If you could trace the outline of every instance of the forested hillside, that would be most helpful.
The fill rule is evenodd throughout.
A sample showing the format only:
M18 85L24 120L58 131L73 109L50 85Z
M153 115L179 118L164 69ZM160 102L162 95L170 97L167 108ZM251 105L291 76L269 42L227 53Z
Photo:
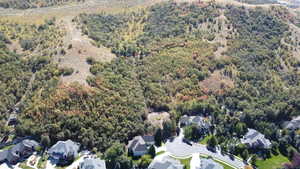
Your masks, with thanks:
M6 72L0 87L4 91L1 95L0 111L4 112L22 97L31 76L36 73L32 91L24 103L20 117L21 123L16 126L16 135L21 136L31 135L36 137L49 136L52 143L70 138L83 144L84 148L96 149L103 152L116 142L126 143L131 138L139 134L153 134L157 129L145 122L148 112L168 111L171 115L171 121L165 124L169 130L168 135L172 134L180 116L185 114L211 116L216 137L224 151L241 155L245 147L235 144L245 133L247 128L253 128L263 133L277 145L273 151L287 155L291 149L300 151L299 133L289 131L277 132L282 129L283 122L300 115L299 56L295 53L299 48L299 39L290 37L296 32L290 29L290 18L277 15L283 8L251 8L231 6L222 6L212 3L180 3L166 2L132 12L112 14L107 13L95 14L83 14L73 19L82 29L85 34L94 40L96 45L108 47L118 57L109 63L97 62L91 55L87 61L91 66L90 71L92 75L87 80L89 85L85 86L75 83L69 85L59 82L59 77L64 72L46 56L24 58L8 51L2 43L1 63L1 72ZM51 22L42 27L47 30L54 26ZM0 37L5 44L10 42L4 35ZM55 53L49 52L44 55L50 55ZM267 157L271 152L265 152Z
M0 0L0 7L7 8L25 9L32 8L45 7L49 6L60 5L72 2L83 2L86 0Z

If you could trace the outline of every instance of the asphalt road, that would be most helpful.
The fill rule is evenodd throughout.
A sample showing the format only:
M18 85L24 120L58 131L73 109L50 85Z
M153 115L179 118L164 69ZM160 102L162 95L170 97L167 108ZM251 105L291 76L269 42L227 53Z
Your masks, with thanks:
M183 142L183 132L180 132L181 134L172 140L169 140L166 144L166 148L167 152L176 157L182 158L186 157L190 157L195 153L199 153L199 154L213 157L213 158L227 163L237 168L244 168L245 165L243 161L239 159L235 158L234 160L230 159L230 157L226 155L222 155L221 153L217 152L213 152L209 151L205 145L194 143L191 145L189 145Z

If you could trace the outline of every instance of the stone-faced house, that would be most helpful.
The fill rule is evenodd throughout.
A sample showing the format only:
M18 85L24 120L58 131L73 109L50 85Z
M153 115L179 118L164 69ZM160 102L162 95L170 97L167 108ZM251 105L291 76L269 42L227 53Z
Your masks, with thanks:
M151 162L151 163L148 167L148 169L184 169L184 165L181 164L180 161L177 160L167 156L162 159L160 160L155 160Z
M129 153L130 151L133 155L134 156L141 156L148 153L148 148L152 145L154 145L154 137L152 136L137 136L130 140L127 146Z
M87 159L86 159L82 162L79 164L79 169L106 169L106 166L105 161L98 158L89 158Z
M0 152L0 162L7 162L12 165L18 163L18 162L23 160L33 154L33 153L39 145L36 141L26 139L17 144L10 149L2 152Z
M261 133L253 129L248 129L248 131L241 140L241 143L246 145L251 148L258 148L267 149L271 148L271 144L270 140L266 139L264 135Z
M50 157L54 159L59 161L60 164L64 164L70 162L70 160L74 160L78 155L79 150L80 146L79 144L70 140L66 140L68 141L59 141L49 149L48 153Z

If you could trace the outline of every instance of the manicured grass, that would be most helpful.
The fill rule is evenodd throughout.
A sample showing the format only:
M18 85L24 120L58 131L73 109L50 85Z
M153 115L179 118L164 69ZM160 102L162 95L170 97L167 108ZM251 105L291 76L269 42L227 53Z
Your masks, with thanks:
M0 149L0 151L7 150L13 147L15 145L8 145L10 146L6 146Z
M289 162L288 158L284 156L281 154L280 154L276 156L274 154L271 158L264 160L257 160L256 164L259 169L273 169L282 168L282 164L287 163L285 162Z
M198 143L202 144L207 145L208 140L213 136L211 135L209 135L205 137Z
M190 164L191 158L186 158L188 159L178 159L181 163L182 164L185 166L185 169L190 169Z
M37 168L41 169L46 168L46 163L48 158L49 157L45 155L41 157L38 162L37 167Z
M164 151L159 151L161 152L157 152L156 155L157 156L162 154L166 152Z

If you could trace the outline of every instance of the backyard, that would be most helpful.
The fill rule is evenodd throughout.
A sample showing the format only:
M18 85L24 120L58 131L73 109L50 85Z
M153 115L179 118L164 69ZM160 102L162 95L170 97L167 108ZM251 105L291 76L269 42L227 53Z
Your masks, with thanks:
M258 160L256 164L259 169L274 169L281 168L282 166L282 164L289 162L288 158L284 156L281 154L280 154L276 156L274 154L271 158L264 160Z

